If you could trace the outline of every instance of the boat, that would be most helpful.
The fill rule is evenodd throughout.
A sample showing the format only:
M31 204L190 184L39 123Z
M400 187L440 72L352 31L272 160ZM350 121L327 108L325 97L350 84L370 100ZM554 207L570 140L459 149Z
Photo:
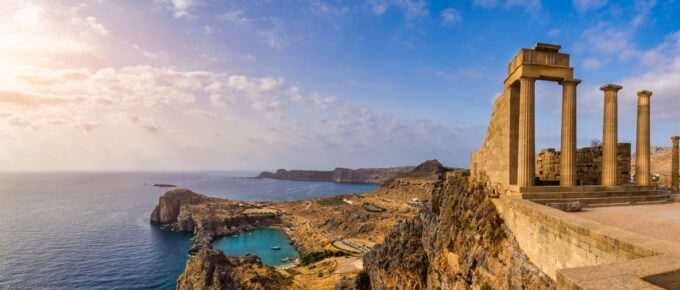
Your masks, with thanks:
M280 260L283 262L287 262L285 263L290 262L291 262L295 259L288 257L283 258Z
M232 235L232 238L238 238L239 236L239 234L236 234Z
M272 245L271 250L281 250L281 247L279 246L273 246Z

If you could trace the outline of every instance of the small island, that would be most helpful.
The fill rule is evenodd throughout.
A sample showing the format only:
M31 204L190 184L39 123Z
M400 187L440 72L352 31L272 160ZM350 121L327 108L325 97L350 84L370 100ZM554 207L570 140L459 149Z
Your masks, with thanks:
M152 185L156 187L173 188L178 186L171 184L166 184L160 183L158 184L157 184Z

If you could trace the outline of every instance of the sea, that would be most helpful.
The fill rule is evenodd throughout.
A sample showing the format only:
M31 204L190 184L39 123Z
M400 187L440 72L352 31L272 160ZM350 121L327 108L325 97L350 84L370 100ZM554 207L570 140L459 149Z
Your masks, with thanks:
M0 173L0 289L174 289L177 277L183 272L192 235L169 231L149 223L149 217L160 196L169 189L152 186L158 183L172 184L214 197L253 201L295 200L346 193L361 193L375 189L377 185L365 184L342 184L327 182L307 182L252 178L257 172L135 172L83 173L79 172L45 173L6 173ZM228 237L215 241L213 245L229 255L241 255L247 252L261 255L264 262L275 266L280 265L283 257L294 257L298 254L289 246L287 237L277 230L258 230L235 237ZM272 246L281 246L281 251L271 251Z

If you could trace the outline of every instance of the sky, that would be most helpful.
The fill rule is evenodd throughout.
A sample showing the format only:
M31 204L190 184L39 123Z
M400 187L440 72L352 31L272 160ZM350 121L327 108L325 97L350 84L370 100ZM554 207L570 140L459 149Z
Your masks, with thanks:
M583 81L578 88L578 144L583 147L602 137L603 84L612 83L624 86L619 93L619 142L635 142L637 90L652 90L652 145L669 147L671 135L680 135L680 10L680 0L633 1L581 0L565 1L515 0L428 1L419 0L334 1L330 0L291 1L283 0L218 1L214 0L114 0L80 1L2 0L0 6L0 170L18 171L159 170L254 170L284 168L317 169L400 166L436 158L448 166L468 167L470 153L482 144L495 98L502 92L508 63L519 50L543 42L562 45L562 51L570 54L576 77ZM537 82L536 109L536 148L560 147L561 87L554 82Z

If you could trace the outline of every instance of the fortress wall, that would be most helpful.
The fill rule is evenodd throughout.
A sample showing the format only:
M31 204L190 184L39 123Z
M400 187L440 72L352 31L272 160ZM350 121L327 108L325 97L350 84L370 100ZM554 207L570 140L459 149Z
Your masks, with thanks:
M510 91L507 90L497 98L495 102L486 135L484 144L476 151L471 156L471 167L473 176L487 178L490 185L508 185L509 173L507 169L509 166L509 147L510 129L509 125L510 115Z
M503 197L492 201L522 249L526 253L530 260L551 278L557 281L557 271L561 269L612 263L625 261L638 258L656 255L657 253L637 245L607 235L607 229L600 224L580 218L574 215L524 200Z

